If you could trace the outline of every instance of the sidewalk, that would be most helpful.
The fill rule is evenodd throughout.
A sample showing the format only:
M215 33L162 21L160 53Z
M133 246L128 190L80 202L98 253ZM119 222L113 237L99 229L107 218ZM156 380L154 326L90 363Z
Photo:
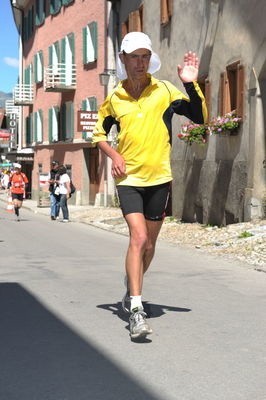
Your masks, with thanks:
M258 220L230 225L220 228L216 226L207 226L197 223L184 223L167 216L163 225L159 236L159 240L167 241L175 245L199 250L199 257L201 252L206 252L232 260L236 259L248 267L262 272L266 272L266 220ZM81 206L69 205L70 221L76 221L91 225L120 234L128 235L128 229L121 212L120 208L109 207ZM28 209L33 212L45 215L49 218L50 212L50 207L38 207L36 201L32 200L25 200L22 207ZM0 190L0 201L7 202L7 194Z

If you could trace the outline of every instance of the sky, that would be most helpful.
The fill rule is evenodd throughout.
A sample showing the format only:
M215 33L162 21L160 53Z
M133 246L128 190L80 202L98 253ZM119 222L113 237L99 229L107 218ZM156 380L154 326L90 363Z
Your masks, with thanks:
M18 62L19 50L18 46L19 42L17 29L14 21L11 6L11 0L0 0L0 91L8 93L13 91L13 89L17 82L18 74Z

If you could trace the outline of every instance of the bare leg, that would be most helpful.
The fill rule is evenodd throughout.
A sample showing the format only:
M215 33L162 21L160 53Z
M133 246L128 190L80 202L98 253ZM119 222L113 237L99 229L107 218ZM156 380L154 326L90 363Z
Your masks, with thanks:
M17 211L21 208L22 204L22 201L19 200L15 198L14 200L13 198L13 203L16 215L20 214L19 213L19 211Z
M146 220L146 222L148 233L148 241L145 252L143 258L143 273L145 273L149 267L150 264L154 256L156 243L163 221L152 221Z
M154 255L156 242L159 233L162 225L162 221L146 221L142 213L133 213L125 216L129 228L130 240L126 258L126 271L128 279L131 297L141 295L143 282L143 276L150 264Z

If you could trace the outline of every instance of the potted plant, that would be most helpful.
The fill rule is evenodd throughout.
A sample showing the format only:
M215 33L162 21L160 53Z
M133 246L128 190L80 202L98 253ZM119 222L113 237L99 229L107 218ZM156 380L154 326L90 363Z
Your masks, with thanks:
M177 134L178 138L182 140L191 145L193 144L191 143L205 144L207 141L207 137L209 133L209 128L207 125L203 124L196 124L192 122L189 122L191 123L181 125L181 132Z
M212 119L209 125L210 133L213 134L228 135L236 134L242 120L241 118L236 115L236 111L235 110L229 113L228 113L223 116L219 116L215 118Z

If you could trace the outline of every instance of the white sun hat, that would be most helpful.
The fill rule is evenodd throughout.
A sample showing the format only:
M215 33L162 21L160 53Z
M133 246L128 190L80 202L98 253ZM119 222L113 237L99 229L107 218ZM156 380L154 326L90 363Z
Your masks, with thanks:
M121 44L120 53L124 52L127 53L131 53L136 50L143 48L147 49L151 52L151 56L148 71L148 73L153 74L159 70L161 66L161 62L159 56L153 52L152 48L152 44L149 36L142 32L131 32L126 34L123 39ZM124 65L120 59L118 54L117 61L117 75L120 80L127 79L127 74Z
M14 163L13 166L15 168L21 169L22 165L21 167L21 164L17 163Z

